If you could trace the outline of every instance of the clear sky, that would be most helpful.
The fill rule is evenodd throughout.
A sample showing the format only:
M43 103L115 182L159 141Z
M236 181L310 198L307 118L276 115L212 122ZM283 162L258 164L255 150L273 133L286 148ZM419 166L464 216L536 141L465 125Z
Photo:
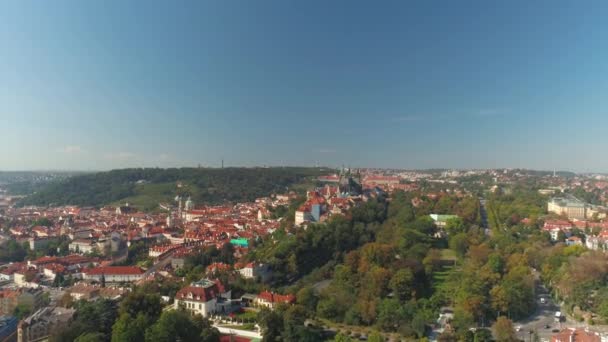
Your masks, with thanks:
M49 169L105 169L132 166L219 166L222 158L227 165L339 165L417 168L477 168L516 167L586 171L608 171L608 133L608 1L290 1L285 0L151 1L16 1L0 1L0 170Z

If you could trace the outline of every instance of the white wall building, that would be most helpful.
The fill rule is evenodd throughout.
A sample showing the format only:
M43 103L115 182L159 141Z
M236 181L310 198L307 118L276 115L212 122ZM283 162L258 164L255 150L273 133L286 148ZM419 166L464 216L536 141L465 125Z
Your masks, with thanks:
M223 284L218 280L212 281L207 279L203 279L184 288L177 292L174 304L175 309L182 307L193 314L199 314L206 317L215 313L225 312L230 305L231 291L226 291Z

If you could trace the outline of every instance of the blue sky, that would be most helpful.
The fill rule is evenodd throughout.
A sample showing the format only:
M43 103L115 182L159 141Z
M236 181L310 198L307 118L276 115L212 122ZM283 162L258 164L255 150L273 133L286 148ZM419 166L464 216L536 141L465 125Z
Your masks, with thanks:
M313 164L417 168L477 168L516 167L586 171L608 171L608 159L604 157L608 139L605 129L608 123L608 2L602 1L298 1L57 1L3 1L0 7L0 169L105 169L135 166L219 166L222 157L227 165L309 165Z

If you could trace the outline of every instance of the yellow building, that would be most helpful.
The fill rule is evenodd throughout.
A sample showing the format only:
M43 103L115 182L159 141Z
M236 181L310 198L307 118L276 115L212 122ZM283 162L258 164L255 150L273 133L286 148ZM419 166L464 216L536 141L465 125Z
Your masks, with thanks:
M583 202L573 197L567 198L557 197L559 198L552 198L548 203L548 212L553 213L560 215L566 216L570 219L585 219L587 216L587 210L588 206Z

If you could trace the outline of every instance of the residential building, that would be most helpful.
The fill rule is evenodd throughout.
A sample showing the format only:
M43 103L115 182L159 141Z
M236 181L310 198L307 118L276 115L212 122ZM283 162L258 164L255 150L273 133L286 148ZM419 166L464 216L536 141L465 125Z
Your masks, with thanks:
M596 332L591 331L587 329L577 328L568 328L562 330L556 334L551 337L551 342L603 342L607 339L605 337Z
M560 232L563 233L566 238L571 236L571 229L575 226L571 222L564 220L547 220L544 224L542 229L550 234L552 241L558 241Z
M583 242L581 238L577 236L571 236L566 239L566 245L570 246L574 245L578 245L582 246L583 244Z
M27 288L22 288L14 290L8 289L0 291L0 315L12 315L15 309L19 305L21 305L33 311L34 311L41 307L44 299L42 298L43 292L41 289Z
M2 290L0 293L0 315L4 316L13 314L14 310L18 304L18 300L19 292L15 290Z
M58 237L34 237L36 238L31 238L29 239L29 243L30 249L36 251L36 250L40 250L48 247L49 244L58 240Z
M39 288L24 288L19 290L19 295L17 298L17 304L28 308L33 312L39 308L43 305L43 290Z
M97 250L97 246L95 242L93 240L89 239L75 239L69 244L69 248L70 252L72 252L82 254L86 254L91 253L96 250Z
M85 270L82 277L86 280L92 280L101 282L102 278L105 278L105 282L109 283L130 282L134 282L142 279L144 275L144 271L140 268L135 266L101 266Z
M301 225L305 222L310 222L313 220L310 206L302 205L296 210L295 215L295 222L293 222L297 225Z
M227 312L230 307L231 291L227 291L221 281L217 280L202 279L201 281L194 282L178 291L176 295L174 305L175 309L182 307L194 315L197 314L207 317L212 314L222 312Z
M255 299L254 304L258 306L262 306L267 307L273 310L277 305L282 304L291 304L295 303L296 298L293 294L283 295L277 294L272 292L264 291L259 294Z
M26 342L45 341L53 330L66 325L70 322L76 310L58 307L46 307L37 311L33 314L20 322L19 322L17 330L18 334L18 342Z
M123 295L129 291L125 288L113 287L102 287L99 285L95 285L89 284L82 282L77 283L68 290L72 298L77 301L82 299L87 301L92 300L99 298L115 299L119 298Z
M271 271L269 266L270 265L252 262L245 265L238 270L242 277L248 279L258 279L263 282L270 280L271 275Z

